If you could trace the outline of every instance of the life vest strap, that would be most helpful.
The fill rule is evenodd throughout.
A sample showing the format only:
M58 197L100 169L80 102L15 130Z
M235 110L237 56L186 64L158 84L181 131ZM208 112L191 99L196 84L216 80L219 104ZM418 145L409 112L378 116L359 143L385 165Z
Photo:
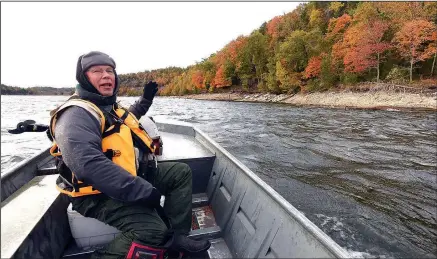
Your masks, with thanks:
M128 117L129 113L125 108L120 108L124 110L124 112L122 116L119 118L124 122L127 117Z
M106 137L115 133L119 133L120 131L121 124L116 122L116 123L112 125L114 126L109 127L104 133L103 131L102 138L102 139Z
M61 156L57 156L59 157L55 157L56 161L56 167L59 174L64 183L71 187L73 187L73 185L69 179L72 179L73 175L71 171L65 164Z
M73 173L72 184L73 188L75 192L80 192L80 190L81 188L92 187L93 192L95 190L97 190L91 185L87 184L83 182L79 182Z

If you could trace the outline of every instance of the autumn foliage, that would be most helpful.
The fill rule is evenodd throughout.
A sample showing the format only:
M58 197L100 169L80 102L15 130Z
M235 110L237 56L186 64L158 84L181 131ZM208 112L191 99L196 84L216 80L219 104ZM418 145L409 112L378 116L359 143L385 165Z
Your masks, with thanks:
M319 76L321 71L321 67L322 57L318 56L314 57L312 57L309 61L307 66L305 69L304 74L304 78L307 79L314 78Z
M275 17L267 23L267 34L273 39L277 38L278 36L279 29L279 25L281 21L281 17L279 16L277 16Z
M192 76L192 83L197 89L201 89L205 88L204 83L204 78L202 72L199 70L194 70Z
M160 86L159 93L163 95L178 95L191 93L225 91L230 87L234 90L241 91L283 93L292 93L303 90L308 91L317 91L331 89L343 84L349 84L366 81L373 81L377 82L391 80L395 77L397 81L407 83L414 80L435 78L437 51L437 2L326 2L320 1L301 4L294 10L266 21L248 35L240 35L216 52L187 68L178 68L172 67L131 74L120 75L120 95L141 95L142 85L149 80L156 80Z
M215 77L213 81L213 85L218 88L223 87L229 86L231 85L231 81L225 76L224 71L224 65L221 65L217 71Z
M352 20L351 16L350 16L347 14L343 14L341 17L337 18L333 18L330 20L328 28L329 28L329 31L327 35L326 34L327 38L332 38L342 33L344 33L345 30L348 26Z
M401 56L410 62L410 81L412 81L412 73L413 65L419 61L423 61L431 57L435 53L435 48L431 43L435 42L433 36L436 30L436 25L431 22L424 20L412 20L414 21L409 21L404 24L399 32L397 32L393 40Z

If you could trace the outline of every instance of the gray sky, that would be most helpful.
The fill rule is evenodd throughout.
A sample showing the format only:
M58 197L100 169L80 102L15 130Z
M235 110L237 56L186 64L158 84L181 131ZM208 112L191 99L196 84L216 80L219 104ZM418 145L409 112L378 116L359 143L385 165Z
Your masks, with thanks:
M75 73L77 59L80 55L93 50L104 51L114 58L117 64L117 72L121 74L174 66L186 67L209 56L240 35L247 35L262 24L276 16L292 11L300 3L296 2L147 2L96 2L92 3L76 2L1 2L1 84L24 87L35 86L72 87L76 84Z

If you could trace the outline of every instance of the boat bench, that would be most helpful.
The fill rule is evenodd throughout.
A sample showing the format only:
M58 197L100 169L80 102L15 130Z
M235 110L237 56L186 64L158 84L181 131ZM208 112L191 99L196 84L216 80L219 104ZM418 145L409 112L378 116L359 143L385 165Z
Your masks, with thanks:
M192 193L205 193L215 159L215 155L209 150L199 143L194 137L194 136L177 134L165 132L161 132L161 137L163 141L163 154L157 158L158 162L182 162L188 164L192 170L193 186Z
M65 212L69 203L68 198L60 194L55 187L55 181L58 175L48 175L44 176L38 176L34 178L1 203L1 258L59 258L62 254L71 237L67 216Z

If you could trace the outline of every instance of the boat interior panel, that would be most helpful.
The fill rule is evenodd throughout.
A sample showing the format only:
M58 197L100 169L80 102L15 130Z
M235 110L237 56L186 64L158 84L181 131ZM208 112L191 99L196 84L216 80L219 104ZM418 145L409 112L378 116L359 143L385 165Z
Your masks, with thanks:
M2 237L1 246L1 252L2 258L12 258L12 256L19 258L57 258L62 254L65 247L70 240L71 235L66 212L69 203L68 198L60 194L54 185L57 175L51 175L49 176L37 176L18 190L1 204L1 233Z

